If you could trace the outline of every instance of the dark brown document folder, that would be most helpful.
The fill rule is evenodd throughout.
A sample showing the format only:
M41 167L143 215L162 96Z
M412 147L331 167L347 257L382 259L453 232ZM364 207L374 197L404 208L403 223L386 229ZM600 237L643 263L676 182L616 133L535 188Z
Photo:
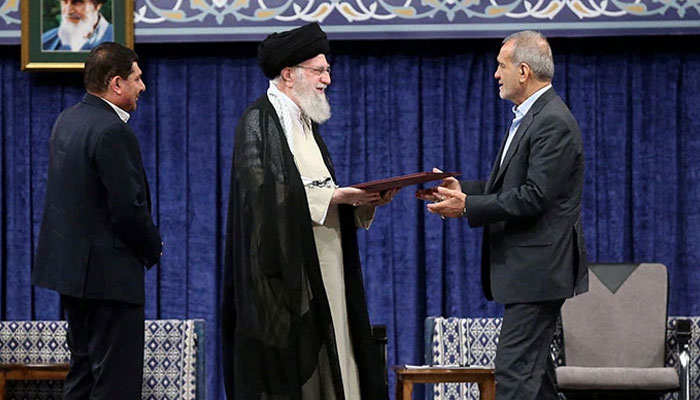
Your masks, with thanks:
M461 174L458 172L442 172L438 173L432 172L420 172L370 181L353 185L352 187L366 190L370 192L376 192L399 188L431 181L439 180L444 178L453 176L455 177Z

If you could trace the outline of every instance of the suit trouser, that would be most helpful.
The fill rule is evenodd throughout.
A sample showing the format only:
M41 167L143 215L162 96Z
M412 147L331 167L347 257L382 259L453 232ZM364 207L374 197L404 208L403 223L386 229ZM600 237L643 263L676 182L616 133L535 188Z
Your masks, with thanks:
M68 325L67 340L71 355L70 368L64 385L63 400L141 400L143 368L144 330L144 306L114 301L79 299L62 295L62 300Z
M537 303L506 304L500 333L495 362L496 392L496 400L554 400L558 399L553 361L550 356L550 347L554 334L558 318L564 299Z

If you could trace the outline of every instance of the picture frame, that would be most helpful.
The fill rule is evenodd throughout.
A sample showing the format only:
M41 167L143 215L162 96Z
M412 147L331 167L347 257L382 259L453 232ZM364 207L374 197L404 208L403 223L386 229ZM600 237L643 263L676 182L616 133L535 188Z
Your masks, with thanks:
M21 0L21 70L26 71L57 70L82 70L89 51L103 41L113 41L133 49L134 43L133 0ZM64 22L64 15L68 16Z

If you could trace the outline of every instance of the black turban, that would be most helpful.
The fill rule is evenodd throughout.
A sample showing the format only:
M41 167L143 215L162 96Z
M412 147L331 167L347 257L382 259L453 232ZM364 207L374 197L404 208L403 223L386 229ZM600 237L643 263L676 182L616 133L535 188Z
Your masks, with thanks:
M328 54L330 49L326 34L317 23L311 23L292 30L280 33L271 33L258 47L258 62L265 76L272 79L279 75L281 70L286 67L290 67L321 54Z

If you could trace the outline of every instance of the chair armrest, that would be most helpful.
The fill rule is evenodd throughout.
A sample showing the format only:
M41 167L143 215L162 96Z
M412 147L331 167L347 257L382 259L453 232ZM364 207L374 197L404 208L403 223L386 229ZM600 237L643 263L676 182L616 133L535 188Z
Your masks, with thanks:
M691 322L689 319L681 318L676 319L675 335L677 342L679 353L682 349L686 348L691 339L692 335Z
M375 343L378 349L381 361L383 366L384 380L385 385L388 387L387 359L387 347L388 341L386 325L371 325L371 335L372 339Z
M196 400L204 400L206 397L206 351L205 320L200 319L193 320L196 337L196 344L197 348L196 355L197 359L196 370Z
M430 316L425 319L424 324L424 358L423 363L426 365L434 365L435 363L433 353L433 341L435 333L435 327L437 320L442 317Z
M691 321L687 319L680 318L676 320L675 334L677 345L679 365L679 384L680 382L679 400L690 400L690 365L689 344L692 336Z

